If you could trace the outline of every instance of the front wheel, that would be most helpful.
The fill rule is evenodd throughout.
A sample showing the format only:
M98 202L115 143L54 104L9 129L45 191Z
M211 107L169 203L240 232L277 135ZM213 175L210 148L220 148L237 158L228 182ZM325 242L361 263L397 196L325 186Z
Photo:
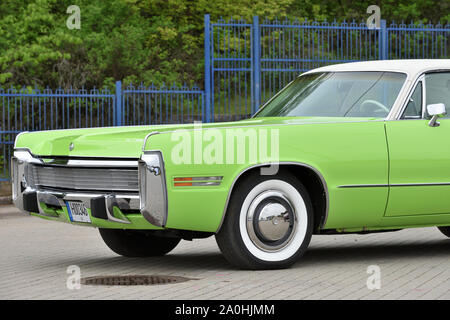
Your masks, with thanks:
M438 227L438 228L445 236L450 237L450 226L445 226L447 227Z
M271 177L254 175L249 176L239 184L233 192L223 225L216 237L219 248L230 263L240 268L247 269L277 269L290 267L306 251L311 238L313 226L313 210L310 198L307 191L298 179L286 173Z
M161 256L166 254L176 247L180 240L180 238L162 237L155 236L149 232L138 230L107 229L101 228L100 227L99 231L102 238L105 243L111 250L120 255L127 257L142 257Z

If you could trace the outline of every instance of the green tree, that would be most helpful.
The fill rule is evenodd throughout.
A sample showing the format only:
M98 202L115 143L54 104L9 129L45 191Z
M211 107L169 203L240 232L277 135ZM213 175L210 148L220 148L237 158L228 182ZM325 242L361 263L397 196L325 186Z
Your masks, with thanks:
M198 0L194 1L180 0L2 0L0 4L0 86L17 85L74 88L111 85L117 80L160 84L164 83L201 83L203 79L203 18L205 13L211 14L212 21L229 18L250 20L254 14L271 19L278 18L338 21L354 19L358 21L367 19L366 7L377 3L381 8L382 18L388 20L431 23L446 23L450 21L450 1L416 0L355 1L345 0ZM81 8L81 29L70 30L66 27L67 7L73 3Z

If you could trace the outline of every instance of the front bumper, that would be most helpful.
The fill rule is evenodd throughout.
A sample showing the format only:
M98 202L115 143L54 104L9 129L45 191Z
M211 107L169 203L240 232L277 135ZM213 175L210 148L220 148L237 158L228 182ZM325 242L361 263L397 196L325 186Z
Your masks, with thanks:
M34 182L32 166L36 165L52 167L51 162L46 161L42 158L34 156L26 149L16 149L11 161L12 171L12 195L15 206L23 211L33 213L51 218L55 218L55 212L66 207L66 201L76 201L83 202L84 206L89 210L92 217L120 225L128 225L132 223L123 212L139 214L154 226L163 227L167 220L167 195L163 160L160 152L145 152L139 161L106 160L101 162L89 160L66 161L64 167L90 168L99 167L104 168L110 166L116 168L122 165L128 169L132 166L137 167L139 180L137 192L110 192L91 190L63 190L49 186L44 187ZM118 208L121 214L116 214Z

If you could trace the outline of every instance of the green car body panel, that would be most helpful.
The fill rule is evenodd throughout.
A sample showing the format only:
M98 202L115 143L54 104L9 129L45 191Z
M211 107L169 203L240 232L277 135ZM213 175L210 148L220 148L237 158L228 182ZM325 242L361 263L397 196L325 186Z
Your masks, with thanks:
M333 229L344 232L401 228L450 224L450 200L447 196L450 186L392 186L392 184L425 183L442 183L450 180L450 169L446 162L450 157L442 132L447 130L445 124L438 128L429 128L427 120L407 121L385 121L381 119L304 117L274 118L256 118L236 122L213 124L202 124L202 130L196 130L195 125L174 125L119 127L46 131L21 134L16 140L15 149L27 148L33 155L44 156L96 157L139 159L144 150L160 150L163 156L166 175L168 213L165 228L212 232L218 232L224 217L228 200L233 187L243 173L268 164L263 162L251 162L247 152L245 161L229 163L195 163L194 156L192 163L175 163L171 155L179 140L174 140L174 132L182 132L195 140L195 135L207 135L208 131L214 130L226 136L228 130L237 130L244 135L250 130L276 131L279 136L279 166L294 165L312 169L322 180L327 197L327 208L321 229ZM150 223L139 214L126 214L129 224L106 221L91 216L91 226L106 228L139 229L161 229ZM175 186L174 177L207 177L222 176L221 184L210 186ZM66 207L56 213L49 207L46 219L70 222ZM204 141L202 146L191 144L192 156L198 147L203 153L208 144ZM114 216L119 218L124 214L114 207ZM426 143L430 139L442 140L440 144ZM431 138L422 132L436 130ZM425 204L419 200L425 198L432 199ZM69 143L75 144L73 150L69 150Z

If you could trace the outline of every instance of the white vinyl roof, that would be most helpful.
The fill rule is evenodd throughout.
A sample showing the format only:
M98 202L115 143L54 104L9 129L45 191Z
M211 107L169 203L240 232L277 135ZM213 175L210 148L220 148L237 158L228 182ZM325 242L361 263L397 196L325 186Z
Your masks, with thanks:
M445 69L450 71L450 59L407 59L403 60L378 60L359 62L345 63L326 66L314 69L305 73L322 72L331 72L354 71L382 71L403 72L412 77L416 76L416 75L427 71Z

